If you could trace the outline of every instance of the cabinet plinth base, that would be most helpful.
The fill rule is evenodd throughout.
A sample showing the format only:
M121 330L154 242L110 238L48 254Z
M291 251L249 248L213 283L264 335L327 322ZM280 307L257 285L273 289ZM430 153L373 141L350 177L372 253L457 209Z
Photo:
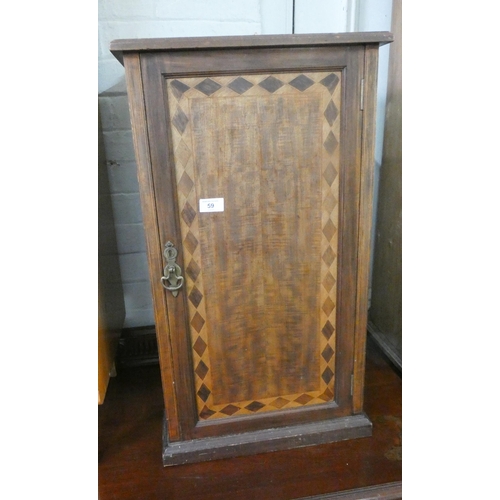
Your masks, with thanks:
M163 446L163 465L167 466L207 461L246 455L297 448L346 440L355 438L368 437L372 435L372 424L365 414L354 415L331 420L257 431L238 434L168 443L167 423L164 419Z

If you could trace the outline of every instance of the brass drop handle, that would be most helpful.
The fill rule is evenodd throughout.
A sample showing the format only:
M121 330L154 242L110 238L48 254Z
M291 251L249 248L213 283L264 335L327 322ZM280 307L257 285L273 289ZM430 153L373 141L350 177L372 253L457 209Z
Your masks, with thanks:
M161 278L161 283L165 289L171 291L175 298L178 294L178 290L182 287L184 280L180 266L176 263L176 259L178 252L169 240L165 246L164 255L167 261L167 264L164 269L163 274L164 274Z

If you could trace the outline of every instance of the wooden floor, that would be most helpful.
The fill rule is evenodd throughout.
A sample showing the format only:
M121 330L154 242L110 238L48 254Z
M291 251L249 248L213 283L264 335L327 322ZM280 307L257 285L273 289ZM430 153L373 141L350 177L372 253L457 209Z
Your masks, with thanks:
M369 338L367 353L365 410L373 424L373 437L293 450L164 468L162 464L162 429L163 405L159 366L138 367L122 370L110 383L104 404L99 407L99 500L151 500L161 499L220 500L224 499L245 500L287 500L312 497L318 500L335 499L401 499L402 461L402 416L401 377L379 350Z

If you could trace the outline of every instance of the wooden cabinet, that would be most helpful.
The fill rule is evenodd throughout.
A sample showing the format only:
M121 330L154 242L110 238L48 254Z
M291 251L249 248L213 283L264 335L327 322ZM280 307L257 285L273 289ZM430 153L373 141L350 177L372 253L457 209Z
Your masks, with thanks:
M111 50L125 66L147 244L166 412L163 463L167 465L274 450L371 435L371 423L363 411L364 356L366 331L377 64L379 45L393 40L390 33L339 34L132 40L112 41Z

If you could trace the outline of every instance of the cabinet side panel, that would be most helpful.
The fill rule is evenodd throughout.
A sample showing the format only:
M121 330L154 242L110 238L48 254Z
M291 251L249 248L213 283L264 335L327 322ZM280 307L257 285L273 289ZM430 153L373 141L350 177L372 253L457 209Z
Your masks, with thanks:
M161 269L162 265L161 254L161 246L157 224L157 209L155 199L149 143L140 58L138 54L125 54L124 63L135 153L138 167L138 177L140 190L141 202L145 230L150 277L152 284L157 278L156 269ZM173 374L172 355L169 339L169 330L165 297L158 288L152 287L156 327L162 376L163 393L166 411L169 422L169 435L171 440L176 440L180 438L180 430L176 399L176 393Z
M363 137L359 193L360 192L358 244L357 283L356 313L354 359L353 388L353 413L362 412L363 406L366 336L367 332L370 253L372 218L375 135L376 97L378 58L378 46L366 46L364 69L365 80L364 87L364 100L362 138Z

